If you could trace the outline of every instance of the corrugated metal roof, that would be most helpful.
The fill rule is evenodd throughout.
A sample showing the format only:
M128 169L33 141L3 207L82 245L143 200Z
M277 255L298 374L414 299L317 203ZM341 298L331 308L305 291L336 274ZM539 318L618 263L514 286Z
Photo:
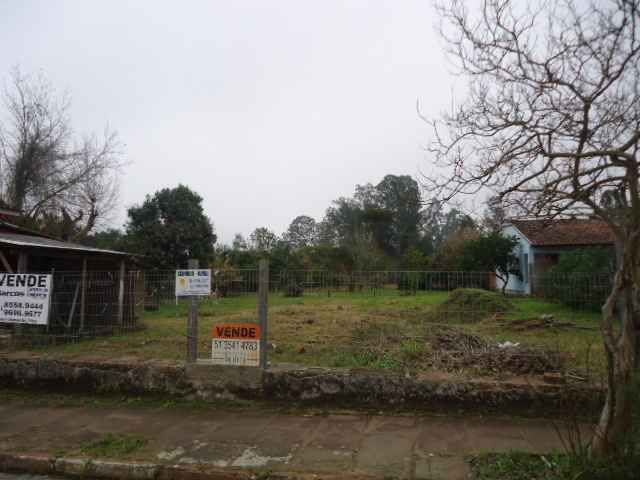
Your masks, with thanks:
M0 244L34 248L53 249L71 251L99 254L129 256L133 255L124 252L95 248L69 242L66 242L53 239L15 233L0 232Z

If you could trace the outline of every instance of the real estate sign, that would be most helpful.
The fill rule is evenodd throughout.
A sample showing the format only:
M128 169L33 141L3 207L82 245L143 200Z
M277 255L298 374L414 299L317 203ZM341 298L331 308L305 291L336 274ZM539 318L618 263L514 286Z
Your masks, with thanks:
M48 325L50 300L52 288L52 274L34 274L22 273L16 274L0 273L0 323L43 325Z
M211 269L189 269L187 270L176 270L175 293L175 297L186 296L208 296L211 292Z
M237 323L231 324L219 324L214 326L212 336L212 363L220 365L229 365L259 367L260 363L260 346L261 332L259 324L247 323Z

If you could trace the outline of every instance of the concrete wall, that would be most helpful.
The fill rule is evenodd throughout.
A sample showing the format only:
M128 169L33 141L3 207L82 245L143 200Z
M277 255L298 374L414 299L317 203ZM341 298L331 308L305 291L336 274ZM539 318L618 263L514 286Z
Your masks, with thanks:
M522 413L571 411L578 407L585 412L596 412L600 407L601 389L594 386L571 386L554 382L526 381L464 380L458 377L440 374L432 376L428 374L414 376L361 369L335 369L314 367L282 366L262 371L255 368L229 367L153 362L101 362L89 360L64 361L35 356L6 355L0 358L0 384L46 389L46 391L66 390L88 392L108 392L122 394L153 394L210 400L223 399L252 399L288 403L306 403L327 405L383 408L391 406L433 410L447 410L471 407L475 413L493 410Z

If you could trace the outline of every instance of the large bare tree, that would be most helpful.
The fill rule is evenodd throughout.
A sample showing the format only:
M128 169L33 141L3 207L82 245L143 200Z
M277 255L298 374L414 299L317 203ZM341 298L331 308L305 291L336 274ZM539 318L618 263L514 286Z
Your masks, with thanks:
M84 236L95 227L98 222L106 217L114 207L117 195L118 175L121 164L120 144L115 133L105 130L103 136L90 135L78 138L74 135L69 115L70 101L68 95L57 93L49 81L42 75L24 75L17 69L13 69L3 93L4 111L0 112L0 200L7 207L21 212L26 224L39 227L66 238L78 238Z
M463 102L433 122L431 150L439 169L448 173L431 178L431 187L445 200L459 194L495 191L505 206L548 219L568 213L584 212L608 222L617 239L618 265L612 290L603 308L602 331L608 366L608 389L605 403L592 445L593 453L613 452L628 430L632 401L630 386L639 376L637 368L639 358L638 335L640 308L640 178L638 150L640 145L640 0L560 1L517 2L506 0L484 0L471 5L463 0L448 0L437 6L442 19L442 34L460 73L468 79L468 94Z

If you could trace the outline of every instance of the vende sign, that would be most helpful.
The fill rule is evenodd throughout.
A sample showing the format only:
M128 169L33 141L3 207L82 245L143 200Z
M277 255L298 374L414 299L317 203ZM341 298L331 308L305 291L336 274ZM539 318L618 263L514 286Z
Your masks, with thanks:
M176 297L185 296L208 296L211 292L211 269L190 269L188 270L176 270L175 295Z
M215 325L213 329L212 352L212 364L227 365L259 367L260 357L260 344L261 332L259 324L247 323L241 323L237 324L223 324Z
M52 287L52 276L48 274L16 274L0 273L0 323L8 323L42 325L48 325L50 299Z

